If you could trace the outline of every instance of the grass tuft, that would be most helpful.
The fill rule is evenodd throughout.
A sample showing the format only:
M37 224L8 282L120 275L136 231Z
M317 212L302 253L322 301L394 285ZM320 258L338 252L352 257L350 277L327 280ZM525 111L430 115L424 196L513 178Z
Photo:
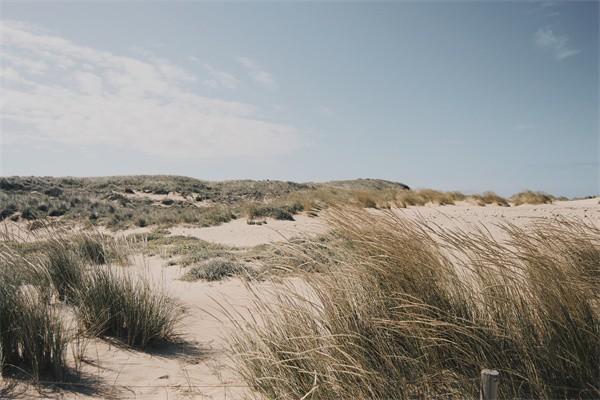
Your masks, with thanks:
M193 267L184 275L183 279L191 281L199 280L214 281L219 281L231 277L241 275L248 275L249 269L242 264L234 261L221 258L217 258L215 259L208 260L198 265Z
M37 284L47 282L45 270L43 266L24 259L18 254L4 248L0 254L0 376L8 371L28 373L35 381L44 375L61 380L68 369L65 355L68 337L58 311L49 301L51 294L46 286ZM36 281L36 285L29 283Z
M176 336L176 328L182 314L181 307L158 288L142 277L134 277L129 274L117 271L108 267L99 267L88 272L83 285L77 294L77 310L79 318L87 329L101 336L108 336L116 338L133 347L144 348L150 345L174 340Z
M548 194L541 192L525 191L513 195L510 199L512 203L516 206L527 204L548 204L553 202L555 198Z

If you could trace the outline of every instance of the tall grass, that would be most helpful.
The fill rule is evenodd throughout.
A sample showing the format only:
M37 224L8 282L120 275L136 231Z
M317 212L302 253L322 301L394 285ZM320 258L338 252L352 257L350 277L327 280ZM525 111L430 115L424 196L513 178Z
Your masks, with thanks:
M263 398L296 399L376 399L430 397L464 398L477 396L478 375L481 368L496 368L502 372L501 396L509 398L594 398L600 396L600 230L576 221L548 221L526 228L504 225L502 242L484 231L471 233L429 227L388 213L378 217L362 211L332 212L332 221L338 241L334 250L312 245L309 251L292 245L288 255L300 259L302 265L314 264L321 273L304 275L308 286L303 290L283 286L272 299L256 300L257 313L239 325L231 344L238 358L238 370L245 381Z
M74 250L70 242L66 242L62 240L50 240L47 246L46 254L47 256L46 269L50 280L57 292L60 300L72 301L76 290L83 285L84 270L82 258Z
M87 329L95 332L100 336L110 336L122 340L129 346L144 348L150 344L173 340L176 335L176 328L181 316L181 308L170 298L157 287L142 277L135 277L130 274L110 268L98 268L89 271L84 279L84 283L77 293L77 312L80 320Z
M172 300L145 279L118 271L119 266L114 264L126 261L125 248L110 237L82 233L73 235L57 232L49 232L51 239L27 243L18 242L18 235L3 234L0 244L0 375L9 372L24 372L36 380L50 375L54 380L62 380L69 370L77 371L88 334L115 336L131 346L142 347L152 343L173 338L175 334L175 325L180 316L180 309ZM77 344L73 347L76 365L69 365L65 354L67 347L74 340ZM68 329L63 320L77 317L74 322L82 324L84 329Z
M68 368L65 356L66 347L69 339L57 309L50 302L51 293L46 285L50 280L43 264L23 259L18 254L3 248L0 252L0 376L9 369L13 371L23 371L31 375L35 380L48 375L60 380Z

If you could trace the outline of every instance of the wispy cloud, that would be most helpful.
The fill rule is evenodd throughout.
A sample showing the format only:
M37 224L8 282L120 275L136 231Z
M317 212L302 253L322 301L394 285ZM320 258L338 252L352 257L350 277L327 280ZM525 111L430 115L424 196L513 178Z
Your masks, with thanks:
M271 89L276 89L277 85L272 75L261 67L257 62L249 58L245 57L240 57L236 60L248 71L249 76L255 81Z
M200 59L194 56L190 56L189 59L193 62L201 65L211 78L201 82L205 85L215 88L221 87L229 89L236 89L238 86L240 81L237 77L229 73L216 68L211 65L207 63L203 63Z
M580 50L569 46L569 40L567 36L556 34L549 28L542 28L534 33L534 42L538 47L552 52L557 60L562 60L580 53Z
M234 89L238 87L239 81L235 76L226 72L219 70L215 68L209 64L204 64L203 66L207 72L211 75L212 79L206 82L214 83L217 86L223 87L229 89Z
M80 45L66 39L17 22L2 21L0 32L2 40L0 48L3 61L0 73L1 122L5 144L11 142L25 142L35 144L50 142L89 145L110 145L165 157L194 157L207 158L229 156L263 156L287 153L301 145L300 133L293 127L268 121L259 116L259 110L251 104L201 96L192 89L199 79L183 68L167 60L154 57L126 57ZM237 79L206 64L205 68L221 86L234 88L237 84Z

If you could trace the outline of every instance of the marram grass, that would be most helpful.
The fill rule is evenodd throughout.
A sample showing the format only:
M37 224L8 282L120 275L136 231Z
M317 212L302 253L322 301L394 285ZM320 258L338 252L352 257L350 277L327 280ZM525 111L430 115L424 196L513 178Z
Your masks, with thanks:
M288 257L299 259L295 263L320 272L304 274L307 288L285 285L268 299L257 296L253 317L239 323L231 343L240 375L259 398L296 399L358 399L473 398L478 396L479 372L485 367L501 371L500 394L502 398L599 398L600 392L600 230L579 221L544 221L526 228L509 225L503 226L502 240L493 238L484 231L470 233L451 231L407 220L390 213L374 213L344 210L332 212L336 248L290 244Z

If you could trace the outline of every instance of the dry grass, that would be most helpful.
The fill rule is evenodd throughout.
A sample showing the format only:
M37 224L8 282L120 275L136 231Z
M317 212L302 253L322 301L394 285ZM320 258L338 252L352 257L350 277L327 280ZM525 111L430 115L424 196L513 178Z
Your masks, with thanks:
M469 197L476 201L478 205L482 206L489 205L496 205L508 207L510 205L506 199L500 196L493 192L489 191L479 195L473 195Z
M257 311L251 319L239 323L231 346L237 355L239 373L261 398L298 399L464 398L477 396L479 371L483 368L498 368L502 375L500 395L507 398L597 398L600 394L598 375L600 371L600 230L577 221L544 222L525 229L509 225L503 226L507 241L497 241L483 232L472 234L435 229L388 214L377 216L361 211L331 212L337 240L335 249L317 245L290 245L287 257L297 258L300 265L315 265L322 273L305 275L307 290L284 286L270 300L256 300Z
M6 372L30 375L35 380L48 376L59 381L77 371L88 334L113 336L132 346L141 347L163 340L170 340L176 336L175 328L180 316L180 308L169 299L159 288L142 278L117 271L127 259L127 247L107 236L83 233L71 235L59 231L51 232L50 239L25 243L19 242L19 234L3 233L0 245L0 375ZM76 365L68 365L65 353L68 345L74 341L79 344L73 347ZM67 328L65 318L71 320L71 316L77 316ZM78 329L73 329L73 325L80 325Z
M253 271L247 266L237 261L221 258L214 258L201 263L200 264L190 268L188 272L184 275L183 279L190 281L200 280L211 281L218 281L235 276L250 277Z
M547 204L552 203L555 198L551 195L542 192L524 191L511 196L510 201L516 206L524 204Z
M24 372L37 381L43 376L50 376L56 379L61 379L68 369L65 354L69 338L58 311L50 302L52 296L51 279L43 263L39 260L25 258L11 248L1 248L0 253L0 377L6 372Z
M173 341L176 337L176 329L181 317L182 309L158 287L142 277L135 277L128 273L105 267L91 270L86 274L83 285L76 293L77 313L80 320L88 331L94 332L99 336L108 336L121 340L129 346L144 348L149 345L164 342Z

